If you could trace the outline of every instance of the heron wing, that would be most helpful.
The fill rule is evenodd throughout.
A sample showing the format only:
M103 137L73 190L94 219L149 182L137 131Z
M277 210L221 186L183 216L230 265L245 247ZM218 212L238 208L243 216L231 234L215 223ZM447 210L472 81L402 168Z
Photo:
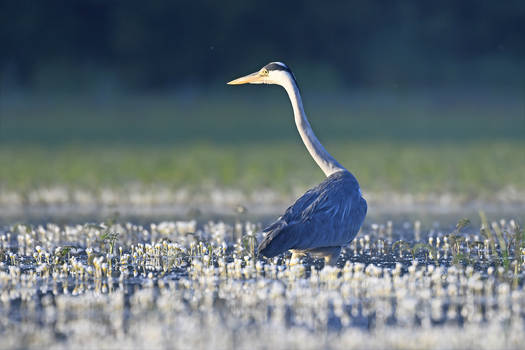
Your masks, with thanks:
M339 172L332 175L316 187L308 191L291 206L286 211L284 215L265 229L266 236L259 246L258 251L269 258L290 249L305 250L324 247L342 246L351 242L359 230L367 211L366 201L361 197L358 183L350 172Z

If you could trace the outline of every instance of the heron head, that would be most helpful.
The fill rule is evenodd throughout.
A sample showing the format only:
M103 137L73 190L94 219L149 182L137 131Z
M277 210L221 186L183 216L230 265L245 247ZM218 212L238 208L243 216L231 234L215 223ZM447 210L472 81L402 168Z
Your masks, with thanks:
M291 80L289 79L295 80L293 74L287 65L281 62L271 62L259 70L253 73L228 82L229 85L249 84L272 84L283 85L285 82Z

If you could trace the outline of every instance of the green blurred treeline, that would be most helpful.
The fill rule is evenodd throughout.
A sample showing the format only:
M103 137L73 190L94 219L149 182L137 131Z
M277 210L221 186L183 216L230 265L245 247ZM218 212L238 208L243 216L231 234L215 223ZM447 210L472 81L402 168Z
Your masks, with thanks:
M283 60L306 76L305 72L311 71L345 85L378 87L402 85L463 84L480 84L519 85L523 80L525 56L525 4L524 0L358 1L260 1L252 0L156 1L130 0L122 1L84 0L8 1L0 1L0 85L3 89L20 88L86 87L108 84L124 89L137 90L176 88L182 85L204 86L231 78L233 74L248 72L271 60Z

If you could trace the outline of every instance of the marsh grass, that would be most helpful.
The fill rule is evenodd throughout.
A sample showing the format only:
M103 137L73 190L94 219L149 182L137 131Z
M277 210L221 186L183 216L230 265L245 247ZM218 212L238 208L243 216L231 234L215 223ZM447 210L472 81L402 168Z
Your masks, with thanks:
M0 141L2 145L13 145L35 144L53 146L72 144L178 145L191 144L205 140L214 144L272 143L277 141L298 139L289 102L282 90L277 88L233 90L226 87L224 92L186 94L90 96L74 95L49 95L3 96ZM467 92L457 90L438 89L434 90L403 91L351 90L335 92L314 91L304 94L308 116L314 128L325 143L329 141L370 140L432 142L471 141L491 139L523 140L524 124L522 91L471 90Z
M0 134L0 163L8 166L0 166L0 187L26 194L36 188L55 186L99 192L104 187L120 188L136 184L147 186L159 185L178 188L226 187L244 190L271 188L286 192L318 183L322 175L304 149L295 128L286 96L278 89L261 89L255 94L251 91L225 91L223 95L213 96L200 93L144 96L24 96L3 101ZM444 91L345 91L334 94L318 92L306 96L310 120L319 137L333 155L356 175L365 191L393 191L407 193L449 192L472 197L491 194L505 188L525 190L524 118L521 94L484 91Z
M278 142L271 144L244 144L240 146L216 145L188 145L177 147L145 147L69 146L56 149L42 149L38 147L1 147L0 152L0 163L10 165L0 168L0 186L5 190L28 195L33 190L56 186L71 190L78 189L97 194L105 188L122 189L131 186L197 189L230 188L248 192L268 188L286 193L318 183L322 178L322 174L299 143ZM459 145L450 144L432 145L427 144L356 142L332 143L327 146L342 163L356 175L364 191L380 192L387 191L406 193L451 193L470 198L484 197L509 188L517 191L525 189L525 155L523 142L508 142L482 141Z
M100 237L100 242L104 244L107 244L109 249L108 252L110 254L114 254L114 249L115 245L118 240L119 236L119 233L113 232L104 232Z

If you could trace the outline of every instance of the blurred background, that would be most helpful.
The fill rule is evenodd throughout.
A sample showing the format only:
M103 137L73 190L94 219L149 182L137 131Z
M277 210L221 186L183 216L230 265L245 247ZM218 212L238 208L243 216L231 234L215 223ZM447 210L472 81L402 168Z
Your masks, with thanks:
M247 192L267 188L286 193L296 193L321 180L323 175L310 158L298 137L286 93L277 87L255 86L230 87L224 83L241 75L255 71L270 61L284 61L292 68L300 84L309 118L323 144L354 173L368 193L451 194L468 200L474 198L519 200L525 188L525 5L523 1L447 0L435 2L407 1L281 2L275 1L59 1L0 1L0 148L0 189L5 203L15 196L19 202L31 201L31 194L41 188L60 187L98 193L101 188L125 188L130 185L196 189L235 188Z

